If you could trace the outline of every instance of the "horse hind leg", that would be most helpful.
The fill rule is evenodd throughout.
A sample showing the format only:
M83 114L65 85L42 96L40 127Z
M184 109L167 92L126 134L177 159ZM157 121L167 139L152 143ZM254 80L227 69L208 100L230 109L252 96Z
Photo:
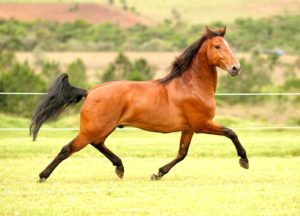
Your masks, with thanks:
M111 151L104 145L104 142L100 142L102 143L92 143L90 144L94 147L110 160L115 167L115 173L116 173L118 177L122 179L124 175L124 167L121 159Z
M89 140L85 137L79 134L76 138L72 140L69 144L65 145L54 159L39 175L40 180L38 181L43 182L47 180L47 179L58 165L64 160L66 159L74 153L79 151L83 148L88 144L89 144Z

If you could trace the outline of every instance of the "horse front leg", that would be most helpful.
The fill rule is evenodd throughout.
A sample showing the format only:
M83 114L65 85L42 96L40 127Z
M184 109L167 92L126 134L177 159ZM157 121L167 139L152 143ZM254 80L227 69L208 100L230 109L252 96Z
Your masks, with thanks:
M183 131L181 135L180 143L179 148L178 154L177 154L176 158L169 163L160 168L159 169L158 173L151 176L151 180L158 180L160 179L171 170L171 168L175 166L178 162L182 161L186 156L188 152L188 149L194 133L193 131Z
M238 137L234 131L230 129L219 125L212 122L210 122L207 124L199 130L196 130L196 132L204 133L209 134L219 135L224 136L230 139L233 143L236 149L237 153L237 154L240 158L239 162L242 168L248 169L249 167L249 161L247 157L246 151L241 144L238 138Z

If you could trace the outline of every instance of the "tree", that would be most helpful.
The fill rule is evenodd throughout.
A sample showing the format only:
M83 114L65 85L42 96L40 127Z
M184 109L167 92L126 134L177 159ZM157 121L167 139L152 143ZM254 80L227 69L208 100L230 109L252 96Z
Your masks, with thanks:
M101 78L103 82L111 81L116 80L124 80L122 79L131 80L137 80L135 81L147 80L151 79L153 77L153 73L150 67L145 59L140 59L136 60L133 64L122 52L120 52L117 57L107 68Z
M102 77L102 81L106 82L107 81L117 80L126 79L126 76L127 78L129 72L132 70L132 66L130 61L121 51L116 58L113 63L111 63L105 71Z
M16 59L14 53L9 50L0 50L0 74L10 69L12 65L16 63Z
M61 72L60 66L59 62L53 61L45 61L47 62L42 62L42 65L41 74L46 82L47 83L51 83Z
M67 69L66 71L69 76L70 83L75 86L81 87L84 88L88 86L88 81L86 71L86 67L81 59L77 59L77 60L68 65Z
M11 92L45 92L46 88L46 85L41 77L33 72L33 71L29 66L27 62L23 64L19 63L14 64L10 70L0 75L0 91ZM1 110L5 112L10 113L21 115L21 116L28 117L32 115L34 108L40 96L33 96L27 97L23 95L2 95L0 102Z
M120 0L122 7L124 10L128 10L128 8L127 1L125 0Z
M128 73L127 78L129 80L134 80L139 81L152 79L153 77L153 73L149 65L148 65L146 60L141 58L141 59L136 60L133 65L132 70Z
M106 82L111 81L115 79L114 75L115 69L115 67L113 63L110 63L106 70L105 71L101 78L103 82Z

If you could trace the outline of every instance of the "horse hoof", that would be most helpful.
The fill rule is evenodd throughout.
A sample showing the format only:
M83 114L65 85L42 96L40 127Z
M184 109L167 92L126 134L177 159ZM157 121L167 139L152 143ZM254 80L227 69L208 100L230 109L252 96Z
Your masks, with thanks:
M157 174L152 174L151 177L151 181L156 181L160 180L162 176L158 174L156 175Z
M45 182L47 179L48 178L40 178L38 182L41 183Z
M115 172L120 179L122 179L124 175L124 167L122 166L118 167L116 167Z
M249 165L248 160L244 159L241 158L239 161L241 167L245 168L246 169L250 168L249 167Z
M151 181L155 181L160 180L160 177L158 175L154 174L152 174L151 177Z

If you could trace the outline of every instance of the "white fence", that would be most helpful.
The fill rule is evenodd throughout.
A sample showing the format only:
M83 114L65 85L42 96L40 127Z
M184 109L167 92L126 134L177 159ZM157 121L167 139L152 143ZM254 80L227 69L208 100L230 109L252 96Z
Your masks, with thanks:
M258 126L232 127L232 129L237 130L249 130L247 131L256 130L300 130L300 125L284 125L280 126ZM272 92L274 93L217 93L214 95L219 96L300 96L300 93L278 93ZM0 95L44 95L48 93L36 92L0 92ZM73 131L80 130L77 128L44 128L41 130L48 131ZM28 128L0 128L0 131L23 131L28 130ZM120 130L138 130L138 129L128 127L130 128L124 128Z

